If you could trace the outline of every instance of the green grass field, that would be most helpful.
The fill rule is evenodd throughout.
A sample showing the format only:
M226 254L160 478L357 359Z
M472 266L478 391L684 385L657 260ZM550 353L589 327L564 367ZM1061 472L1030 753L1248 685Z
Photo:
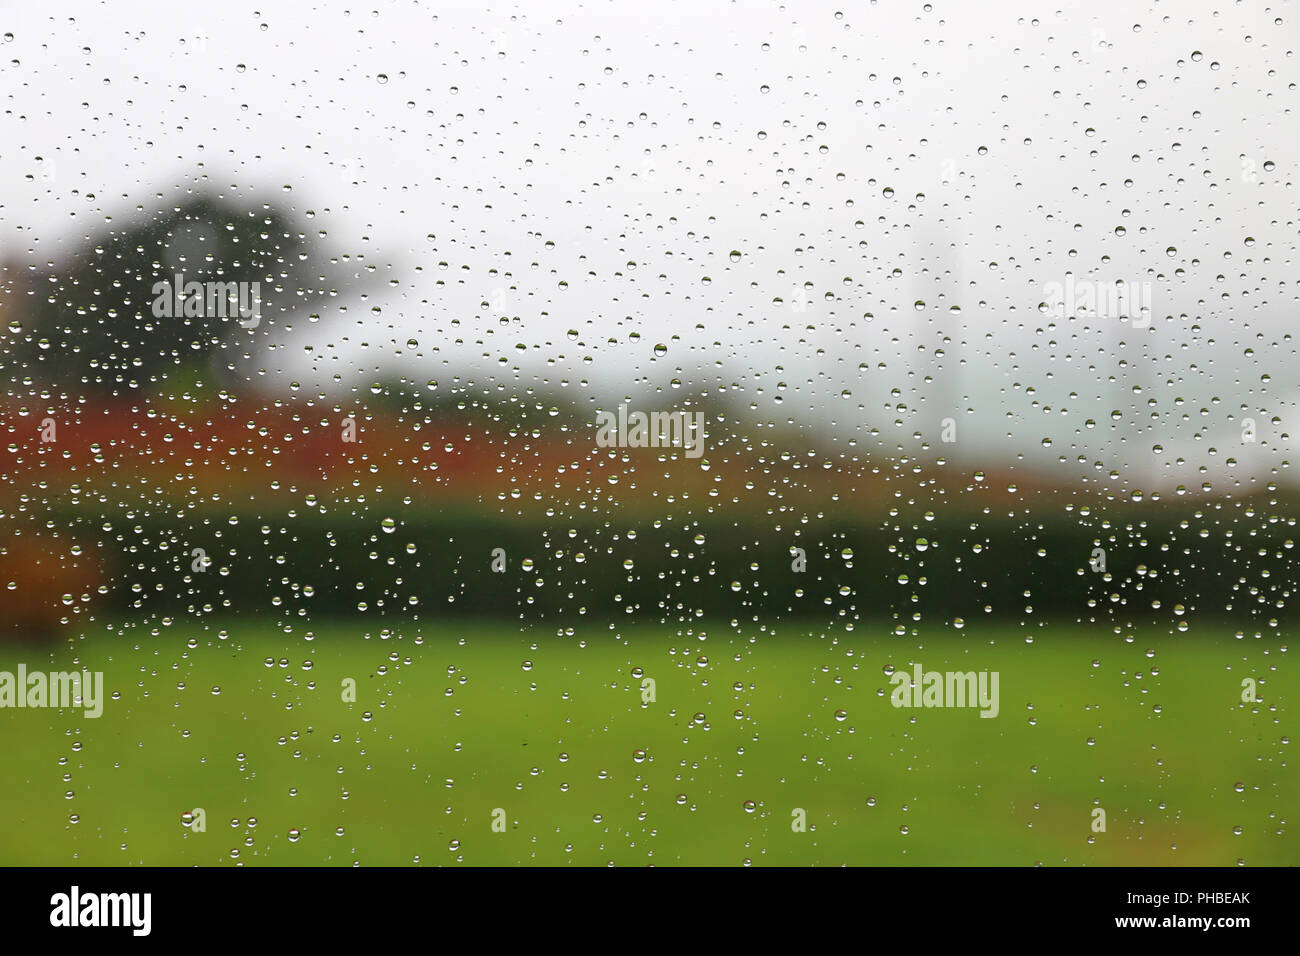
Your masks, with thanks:
M233 622L204 630L131 628L90 634L72 650L9 645L0 648L0 669L103 670L110 698L99 720L68 710L0 709L7 759L0 799L0 859L7 864L177 865L576 864L705 864L1282 865L1300 863L1300 845L1289 817L1300 803L1300 777L1290 763L1291 699L1300 687L1282 641L1209 633L1136 635L1132 644L1098 626L1048 625L1033 635L995 624L894 637L885 623L827 637L787 623L775 633L719 625L689 634L662 627L576 628L572 635L480 623L423 624L385 634L354 622L315 627L313 640L264 625ZM976 709L895 709L882 668L916 659L928 670L998 670L1001 715L981 720ZM1240 703L1243 677L1264 678L1257 705ZM205 832L183 825L182 813L203 808ZM1092 833L1092 807L1107 811L1107 832ZM655 680L655 702L642 706L641 678ZM343 679L356 679L357 702L342 701ZM807 832L791 830L796 807L806 812ZM505 810L505 833L491 828L496 808Z

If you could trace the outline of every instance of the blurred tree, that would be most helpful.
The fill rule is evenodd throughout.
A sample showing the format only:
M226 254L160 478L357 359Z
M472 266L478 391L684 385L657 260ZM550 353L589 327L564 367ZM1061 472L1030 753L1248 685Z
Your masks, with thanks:
M231 379L238 366L266 346L271 330L284 315L334 293L335 270L285 212L269 206L240 207L224 199L203 196L135 218L123 226L113 224L59 263L4 266L0 274L0 333L7 338L0 350L0 365L10 382L10 393L47 386L67 395L124 394L151 389L176 370L200 364L206 371ZM211 289L240 289L247 298L254 291L259 300L256 318L245 318L225 300L216 309L209 293L199 308L177 308L174 288L178 276Z

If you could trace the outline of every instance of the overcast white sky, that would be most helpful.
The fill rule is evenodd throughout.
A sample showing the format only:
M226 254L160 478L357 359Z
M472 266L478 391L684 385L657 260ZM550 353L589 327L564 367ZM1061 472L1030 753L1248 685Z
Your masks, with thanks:
M297 345L279 354L294 379L369 381L381 364L424 380L547 384L623 393L676 377L698 385L736 384L765 418L835 421L838 436L894 446L959 408L958 457L1023 454L1047 463L1084 454L1183 481L1208 461L1198 434L1237 435L1237 416L1255 414L1266 447L1237 449L1260 470L1278 459L1273 413L1294 420L1296 288L1297 15L1292 3L726 3L368 3L13 5L0 14L3 113L0 117L0 251L11 260L45 262L102 227L104 215L199 186L292 204L339 254L362 255L396 280L315 337L315 365ZM1109 319L1055 323L1038 311L1044 284L1075 276L1151 283L1155 321L1146 334ZM1177 447L1189 466L1163 468ZM955 341L935 360L943 331Z

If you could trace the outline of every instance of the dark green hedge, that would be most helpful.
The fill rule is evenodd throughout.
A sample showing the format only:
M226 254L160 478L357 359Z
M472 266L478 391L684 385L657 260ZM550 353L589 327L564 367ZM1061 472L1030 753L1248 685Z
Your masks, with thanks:
M819 615L829 619L974 620L989 615L1030 620L1064 616L1132 623L1177 620L1176 608L1255 626L1291 617L1289 594L1295 580L1290 523L1261 517L1191 518L1192 511L1170 512L1136 523L1097 515L1046 522L964 515L867 523L847 515L781 525L772 519L640 522L512 522L501 518L431 512L405 518L386 532L380 518L260 517L151 517L109 521L68 516L63 525L99 542L111 585L103 605L122 613L196 611L289 614L436 616L467 614L569 623L582 614L602 620ZM212 563L206 571L193 571L193 548L202 548ZM1107 576L1089 567L1098 544L1105 550ZM792 546L805 549L806 571L792 571ZM494 548L505 551L506 571L492 572Z

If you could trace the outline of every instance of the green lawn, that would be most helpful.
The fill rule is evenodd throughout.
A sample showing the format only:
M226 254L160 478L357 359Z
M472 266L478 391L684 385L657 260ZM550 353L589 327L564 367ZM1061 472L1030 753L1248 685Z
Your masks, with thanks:
M283 635L273 625L232 622L225 627L102 630L70 650L8 645L0 648L0 670L103 670L111 699L97 721L74 711L0 709L8 760L0 795L0 861L9 864L714 864L1280 865L1300 863L1300 846L1289 818L1300 804L1300 777L1288 760L1294 720L1287 705L1300 688L1282 639L1234 639L1231 628L1197 635L1137 634L1132 644L1100 627L1049 625L1026 636L1010 625L926 630L902 638L885 623L831 636L785 623L776 632L706 626L707 640L670 628L580 626L571 634L480 623L423 624L388 635L348 622ZM913 658L930 670L998 670L1001 716L982 720L974 709L896 710L882 666L908 667ZM1264 678L1258 705L1240 703L1241 679ZM198 806L206 811L206 832L184 827L181 813ZM655 680L656 701L643 707L636 667ZM1094 804L1107 811L1107 832L1091 833ZM356 679L357 702L341 700L343 678ZM792 832L793 809L806 811L807 832ZM506 833L491 829L495 808L505 810Z

